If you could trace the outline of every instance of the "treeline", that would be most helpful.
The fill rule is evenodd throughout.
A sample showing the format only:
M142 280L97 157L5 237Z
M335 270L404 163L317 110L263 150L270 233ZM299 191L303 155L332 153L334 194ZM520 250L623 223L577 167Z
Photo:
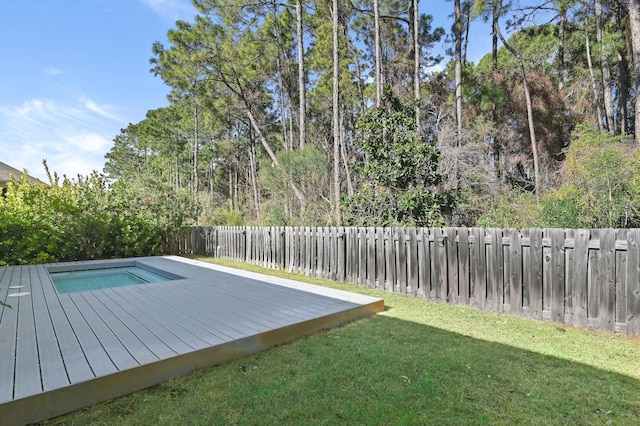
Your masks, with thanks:
M146 119L121 130L106 158L105 173L109 179L188 198L193 210L186 213L201 225L411 225L589 227L628 227L640 225L640 154L635 136L639 114L640 16L637 2L607 1L542 1L524 4L479 0L427 5L452 8L451 29L434 28L432 16L419 13L418 1L374 0L291 1L193 0L200 14L191 22L178 21L168 33L168 43L154 43L150 69L170 87L170 106L148 112ZM476 64L467 61L470 28L482 20L491 23L492 50ZM432 71L444 60L433 53L434 44L448 40L450 61L439 71Z

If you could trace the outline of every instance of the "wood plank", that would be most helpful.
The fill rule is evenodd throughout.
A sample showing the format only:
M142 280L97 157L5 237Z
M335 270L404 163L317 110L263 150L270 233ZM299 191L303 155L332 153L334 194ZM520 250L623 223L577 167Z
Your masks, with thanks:
M317 258L318 260L317 254L318 246L317 227L310 227L310 267L309 275L317 275Z
M627 250L615 250L615 332L626 333L627 311L627 291L626 287L627 281L626 275L627 271ZM615 240L627 240L627 234L628 230L624 229L616 230Z
M530 248L529 244L524 244L524 241L530 241L529 234L531 229L527 228L520 229L521 236L522 256L521 262L522 264L522 312L524 317L532 317L532 312L530 312L530 277L529 272Z
M474 299L472 304L470 298L471 293L470 288L470 283L469 246L469 232L468 228L456 228L458 239L458 279L459 287L458 285L459 296L458 303L465 305L477 306Z
M587 298L588 302L587 309L587 319L588 327L599 327L599 304L600 293L599 284L599 270L600 266L599 257L599 250L589 250L589 257L588 264L589 268L588 279L588 294ZM598 229L591 229L591 240L598 240L599 245L600 234Z
M575 245L573 251L573 270L572 307L573 311L572 324L578 327L587 327L588 285L588 275L589 247L590 232L588 230L580 229L575 231Z
M415 297L417 296L418 292L418 252L417 241L416 228L408 228L407 255L407 259L408 265L407 269L408 273L407 281L408 287L408 293Z
M311 235L311 228L307 226L304 228L305 236L305 253L304 274L308 277L311 273L311 246L312 242ZM346 236L345 239L346 241Z
M542 319L543 303L542 294L543 296L543 252L542 241L543 235L541 229L531 229L529 235L530 241L528 265L528 269L527 273L529 278L529 296L530 316L537 319Z
M627 270L627 295L626 299L627 303L627 318L626 322L627 326L627 334L636 336L640 335L640 229L633 229L628 231L627 240L628 247Z
M340 281L344 281L346 276L346 236L344 227L339 227L338 229L337 242L338 246L337 255L338 268L337 266L337 275L336 279Z
M434 272L435 284L434 293L434 299L439 301L446 302L448 293L447 265L446 250L446 235L443 228L434 228L434 237L435 239L433 248L434 258L433 256L434 262L432 269Z
M446 300L452 303L458 303L459 295L459 283L458 260L458 256L456 236L456 229L450 227L445 229L446 238L445 241L447 265L447 272L448 292Z
M565 272L564 233L563 229L551 229L550 234L552 243L551 252L551 267L552 271L551 282L551 321L558 323L564 323L565 290L565 281L564 276Z
M366 252L366 228L362 227L358 227L358 260L357 264L358 274L358 284L362 285L366 285L366 259L367 261Z
M485 232L484 228L472 228L472 234L475 240L473 247L476 251L474 260L472 261L475 266L474 281L470 287L470 296L472 296L476 302L476 306L481 309L485 309L487 301L487 264L486 255Z
M345 281L352 283L357 282L354 279L354 266L355 266L353 261L356 248L356 233L354 227L346 227L345 230L346 257L345 262Z
M418 258L418 287L417 296L424 299L428 298L430 296L431 268L429 234L429 228L419 228L417 236Z
M375 231L375 227L369 227L365 229L366 231L366 283L368 287L373 288L375 287L376 279L376 250Z
M510 298L509 300L510 312L513 314L518 315L522 314L522 256L521 235L518 229L513 228L508 230L509 236L509 294Z
M385 229L385 252L386 258L385 262L386 266L386 279L385 288L387 291L394 292L396 283L396 266L395 259L396 247L394 235L393 228L390 227Z
M565 257L564 278L565 276L564 293L564 324L573 324L573 295L575 279L574 278L574 247L569 248L564 244ZM573 240L575 246L575 235L576 231L573 229L565 229L564 241Z
M39 365L39 358L37 349L35 323L33 315L33 308L32 295L28 294L20 297L15 297L16 302L14 307L17 311L17 324L14 398L20 398L36 394L42 392L42 382ZM20 278L19 282L22 287L19 292L30 293L32 290L30 280L30 268L23 266L20 270Z
M599 326L600 330L614 331L615 323L615 229L600 229L600 242L599 259L600 267L598 280L600 289L599 312L600 323Z
M491 239L491 244L487 251L489 258L487 262L489 282L488 285L488 298L491 302L491 309L497 312L502 312L505 301L504 296L504 271L505 267L504 262L502 239L503 240L502 230L498 228L490 228L489 232Z
M0 268L0 293L4 302L10 304L13 308L0 307L0 384L0 402L13 399L16 344L17 312L17 301L15 297L7 298L8 293L17 293L20 289L9 291L9 287L15 285L19 285L19 267L9 266Z
M383 289L385 288L385 282L386 278L385 269L385 253L384 230L382 227L377 227L375 236L376 242L376 288Z
M552 251L550 244L546 245L543 242L543 286L542 290L543 306L543 319L547 320L551 320L552 296L552 284L553 276L552 255ZM550 241L550 235L551 229L543 229L543 239Z
M394 229L395 239L397 242L396 248L397 246L396 268L398 272L398 284L395 290L401 294L407 294L407 268L406 241L404 228L396 227Z

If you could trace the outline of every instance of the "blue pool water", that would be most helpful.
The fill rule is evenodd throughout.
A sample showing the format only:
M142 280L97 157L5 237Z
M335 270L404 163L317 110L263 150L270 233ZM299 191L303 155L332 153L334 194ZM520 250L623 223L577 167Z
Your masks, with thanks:
M57 272L49 273L59 293L67 293L116 287L147 283L151 283L167 281L172 279L151 271L135 266L128 267L119 267L100 269L71 271L67 272Z

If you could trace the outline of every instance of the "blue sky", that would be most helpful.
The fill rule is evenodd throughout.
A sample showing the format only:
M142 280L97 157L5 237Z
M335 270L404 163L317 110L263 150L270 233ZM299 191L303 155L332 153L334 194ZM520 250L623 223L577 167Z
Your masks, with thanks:
M169 90L160 79L149 72L152 44L156 41L166 42L166 34L178 19L192 21L196 11L189 0L5 0L0 6L0 135L0 160L18 169L26 168L31 175L46 180L42 160L47 159L50 170L74 179L78 174L87 175L94 170L102 171L105 154L111 149L114 137L130 123L136 123L144 119L146 111L167 106L166 96ZM453 3L442 0L429 2L421 0L421 11L435 15L437 25L450 29L451 21L447 17L453 9ZM486 28L483 37L471 37L470 60L478 60L472 55L490 51L490 37Z

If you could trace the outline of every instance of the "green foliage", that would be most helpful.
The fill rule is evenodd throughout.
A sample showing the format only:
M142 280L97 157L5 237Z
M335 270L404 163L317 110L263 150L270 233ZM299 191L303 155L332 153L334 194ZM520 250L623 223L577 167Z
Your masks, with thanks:
M245 221L241 212L223 207L216 207L214 208L203 208L203 209L199 217L199 224L203 226L241 226L245 225Z
M506 194L498 200L496 206L490 209L477 220L476 226L480 227L509 228L520 228L535 227L539 225L540 207L536 206L534 194L519 192L514 190L510 193Z
M640 150L635 144L625 141L625 137L612 137L605 133L601 133L586 125L579 125L573 133L573 141L567 153L566 172L567 185L571 186L577 194L575 198L579 207L585 226L598 227L630 227L639 225L638 208L640 204Z
M540 221L540 226L558 228L584 228L589 226L581 208L581 194L579 190L573 186L565 185L556 192L550 193L545 195L542 201L542 207Z
M165 241L174 232L180 229L188 220L186 212L190 211L188 199L182 194L152 192L147 188L120 181L108 185L103 175L95 173L87 177L79 177L77 182L66 178L61 182L55 175L50 186L29 182L24 175L19 181L12 183L6 197L0 199L0 265L38 263L104 258L163 254L165 248Z
M477 222L477 226L518 227L599 228L611 227L616 228L636 227L640 225L640 149L633 143L626 140L624 136L611 136L607 133L597 131L587 125L578 125L573 133L572 143L566 153L566 160L564 166L564 183L558 190L544 194L540 208L536 208L533 200L523 196L506 198L495 208L483 215Z
M450 208L453 203L453 195L437 190L441 177L438 169L440 157L434 145L419 137L415 128L414 112L410 106L403 104L387 90L385 97L386 107L371 108L363 114L356 127L359 133L356 144L365 151L368 157L368 163L358 165L363 183L356 194L343 199L345 210L345 220L352 225L375 225L379 226L400 225L431 226L443 224L442 210Z
M330 197L329 191L330 167L326 155L316 147L309 145L303 149L292 151L282 151L276 155L279 164L278 168L266 161L261 163L259 174L260 184L271 197L273 202L270 204L278 207L267 207L267 219L271 210L279 210L279 213L273 212L272 217L273 221L267 225L276 225L296 223L302 223L307 225L322 224L328 222L332 206L327 201ZM289 182L294 182L305 195L305 202L302 206L289 189ZM280 208L285 205L292 206L292 218L286 219L287 214Z

